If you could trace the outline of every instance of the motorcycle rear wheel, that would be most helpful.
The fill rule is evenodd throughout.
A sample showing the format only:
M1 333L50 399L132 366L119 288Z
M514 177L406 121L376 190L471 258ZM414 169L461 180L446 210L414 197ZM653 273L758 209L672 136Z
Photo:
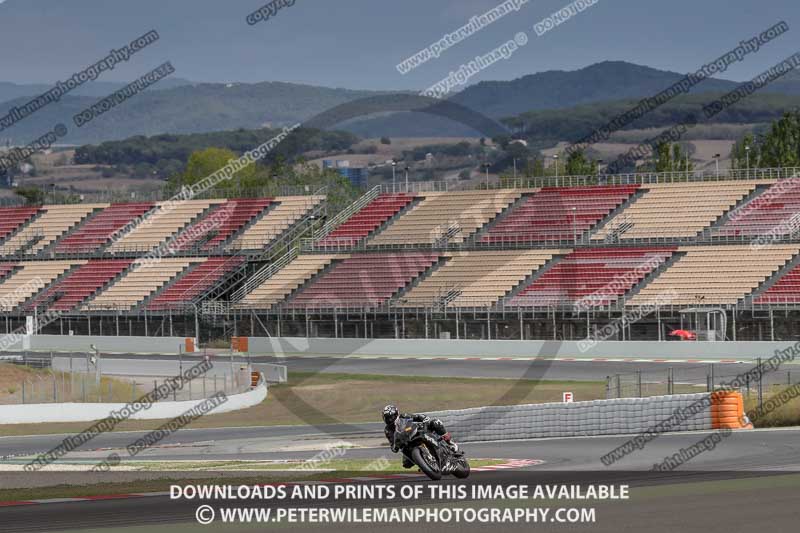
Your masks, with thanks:
M433 458L434 463L433 465L429 464L425 457L426 455L421 451L422 446L416 446L411 452L411 458L428 477L432 480L438 481L442 478L442 474L440 470L439 465L435 463L435 458ZM429 451L427 455L431 455Z

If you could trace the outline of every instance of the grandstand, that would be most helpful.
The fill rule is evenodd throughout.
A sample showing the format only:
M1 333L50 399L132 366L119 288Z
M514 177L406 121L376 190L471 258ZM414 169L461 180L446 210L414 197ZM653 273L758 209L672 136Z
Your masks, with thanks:
M797 329L793 313L800 309L800 241L794 224L800 210L800 188L794 181L769 176L661 182L650 177L603 185L534 183L503 189L382 192L376 187L338 216L326 219L327 199L322 195L151 202L0 208L0 308L9 329L29 315L56 310L80 333L83 321L126 320L130 331L164 331L176 321L189 335L192 322L204 321L210 335L246 331L252 335L280 333L329 335L452 336L463 338L579 338L635 309L650 309L634 328L623 329L618 338L661 338L665 327L689 327L693 313L722 310L738 325L728 335L755 339ZM63 326L50 325L48 331L63 331Z

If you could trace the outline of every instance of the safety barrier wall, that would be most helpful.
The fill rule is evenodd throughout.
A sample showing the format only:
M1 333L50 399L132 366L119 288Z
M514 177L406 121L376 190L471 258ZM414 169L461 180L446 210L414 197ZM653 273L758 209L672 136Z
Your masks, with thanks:
M120 412L128 404L118 403L52 403L46 404L0 405L0 425L7 424L76 422L88 422L108 418L112 411ZM172 402L158 402L151 405L149 409L144 409L133 414L130 418L136 420L172 419L179 416L206 401L206 399ZM262 379L258 387L245 393L227 396L227 401L217 406L210 414L221 414L257 405L266 399L268 391L266 382Z
M719 408L714 406L720 401L709 393L589 401L581 402L482 407L462 410L430 413L430 417L440 417L457 442L526 439L548 437L566 437L629 434L642 433L668 420L680 410L695 405L702 407L696 415L672 427L670 431L712 430L720 427L712 415L712 411Z
M90 351L92 343L101 353L137 353L176 354L180 352L186 353L188 344L193 346L192 339L181 337L152 337L130 336L90 336L48 335L31 335L12 338L15 342L0 346L0 351L6 351L10 352L24 350L44 352L83 352Z
M758 357L770 357L777 351L796 345L792 342L745 341L738 342L620 341L599 342L588 348L582 341L456 340L402 339L382 339L278 337L250 337L248 342L250 354L341 356L348 355L402 357L505 357L524 358L529 357L616 358L725 360L729 359L750 361Z

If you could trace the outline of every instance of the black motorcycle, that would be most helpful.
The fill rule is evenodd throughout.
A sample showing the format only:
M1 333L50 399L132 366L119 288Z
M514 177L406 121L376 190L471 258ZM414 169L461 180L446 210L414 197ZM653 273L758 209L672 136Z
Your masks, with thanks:
M424 423L416 422L408 418L404 419L398 418L395 422L394 445L396 451L400 451L422 470L431 480L440 480L442 475L449 474L461 479L468 477L470 472L470 466L464 454L455 443L449 443L427 430Z

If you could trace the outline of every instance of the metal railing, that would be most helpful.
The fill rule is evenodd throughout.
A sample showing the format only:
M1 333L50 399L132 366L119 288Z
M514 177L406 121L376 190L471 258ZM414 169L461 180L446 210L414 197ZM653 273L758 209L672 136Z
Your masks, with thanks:
M713 363L704 364L682 365L659 370L645 370L637 369L633 372L610 375L606 379L606 399L642 397L703 392L709 392L728 388L730 383L742 381L742 386L738 390L744 397L746 401L751 399L761 404L764 398L786 387L800 383L800 371L783 368L773 371L764 370L759 372L759 361L755 360L745 366Z
M254 289L259 286L292 261L299 255L300 247L295 247L279 259L272 263L264 267L250 277L241 288L232 293L231 298L231 302L237 302L241 300Z
M103 374L99 376L92 372L88 373L82 370L70 371L49 370L40 371L3 391L0 395L0 404L94 403L121 403L134 402L142 396L151 392L159 387L167 376L150 378L143 376L129 377ZM238 366L231 374L201 376L186 382L182 388L172 391L169 395L158 402L197 400L209 398L219 391L229 395L244 393L251 389L250 374L249 369ZM75 363L83 363L82 358L75 358ZM30 364L36 360L27 360ZM85 365L77 365L85 369Z
M370 190L331 219L319 230L314 234L313 241L319 241L323 239L365 206L376 198L381 194L381 186L379 185Z

